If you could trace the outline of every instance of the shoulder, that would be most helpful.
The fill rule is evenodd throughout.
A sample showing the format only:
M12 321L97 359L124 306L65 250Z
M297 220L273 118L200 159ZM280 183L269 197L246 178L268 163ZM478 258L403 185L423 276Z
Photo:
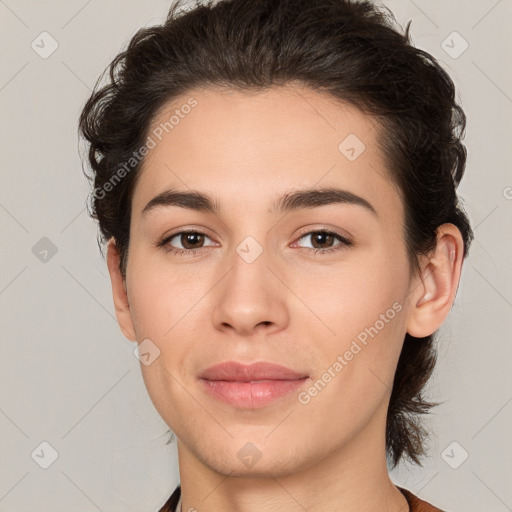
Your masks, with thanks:
M157 512L177 512L177 506L180 501L181 489L180 485L178 485L171 495L161 508Z
M396 486L402 493L405 497L408 503L410 508L410 512L445 512L429 503L422 500L410 491L402 487Z

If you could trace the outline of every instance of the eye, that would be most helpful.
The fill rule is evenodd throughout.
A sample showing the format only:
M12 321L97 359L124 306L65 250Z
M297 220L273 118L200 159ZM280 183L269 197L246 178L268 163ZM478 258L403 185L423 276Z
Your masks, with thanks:
M322 229L321 230L311 231L304 234L298 239L301 240L310 237L314 245L318 245L321 247L304 248L309 251L313 251L315 254L320 253L322 254L329 253L339 250L352 245L352 241L348 239L339 233L330 230ZM338 239L339 243L333 246L332 244L336 239Z
M208 236L204 233L197 231L189 230L191 231L182 231L166 237L159 242L157 246L164 248L166 251L181 255L189 255L193 253L199 253L204 247L200 247ZM182 247L175 247L170 242L175 239Z
M156 244L166 251L178 255L196 255L201 254L203 250L209 245L203 245L206 239L211 239L203 232L193 230L177 232L164 238ZM335 231L324 229L307 232L298 239L301 240L311 237L314 245L318 245L321 247L304 248L309 252L325 254L340 250L353 244L353 242ZM176 247L171 242L175 239L180 246ZM337 239L339 243L333 246L332 244ZM213 242L210 246L216 246Z

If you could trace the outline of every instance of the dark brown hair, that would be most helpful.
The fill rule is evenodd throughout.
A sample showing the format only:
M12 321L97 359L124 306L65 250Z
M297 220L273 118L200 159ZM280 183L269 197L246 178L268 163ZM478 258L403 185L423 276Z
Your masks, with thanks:
M93 171L94 189L90 213L100 224L100 246L114 236L120 253L120 271L126 276L132 196L142 159L126 171L126 164L146 141L150 123L162 105L196 87L228 87L243 90L260 90L274 86L299 83L353 105L378 120L380 143L390 175L401 194L405 209L404 235L412 273L419 270L418 255L426 255L436 247L436 228L444 223L455 223L463 236L465 258L473 237L469 221L457 198L456 189L464 174L466 151L460 139L464 136L466 118L455 98L455 88L451 79L431 55L413 46L409 37L410 22L402 34L390 12L367 1L333 0L205 0L186 11L181 0L172 6L163 25L140 29L131 40L127 48L113 60L106 75L100 78L80 117L79 129L89 144L88 161ZM426 431L419 419L435 404L427 401L422 393L436 362L435 333L421 339L406 334L395 377L389 405L386 429L386 448L393 467L404 456L418 465L425 450ZM113 181L123 165L125 169L122 180Z

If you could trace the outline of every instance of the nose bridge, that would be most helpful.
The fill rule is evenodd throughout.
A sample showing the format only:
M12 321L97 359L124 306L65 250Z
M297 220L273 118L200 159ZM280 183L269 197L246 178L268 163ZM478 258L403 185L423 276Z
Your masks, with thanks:
M215 310L215 322L219 326L228 324L240 332L248 333L259 324L264 323L282 324L285 318L284 297L280 290L282 286L269 268L273 267L272 261L271 236L266 236L265 226L261 224L257 232L248 230L243 234L239 236L239 243L233 245L233 250L227 262L229 270L220 284Z
M233 216L237 212L237 226L232 232L233 239L229 242L234 251L230 259L230 264L234 267L230 273L234 273L240 277L249 278L254 274L261 274L261 276L269 272L265 265L270 264L272 240L275 231L270 229L273 219L263 213L265 211L260 204L255 204L249 199L242 202L238 199L230 204L236 209L231 212Z
M229 262L232 269L228 276L230 284L243 293L245 288L246 295L249 294L266 295L269 291L269 285L268 280L270 271L267 266L270 264L270 250L268 246L268 240L264 239L264 233L257 235L247 235L235 246Z

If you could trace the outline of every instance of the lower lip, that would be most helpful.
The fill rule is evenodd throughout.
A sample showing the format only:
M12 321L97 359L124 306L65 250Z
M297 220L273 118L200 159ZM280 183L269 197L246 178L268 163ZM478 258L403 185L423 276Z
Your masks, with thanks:
M210 394L216 398L224 402L238 407L247 408L257 408L262 407L276 400L292 393L303 385L307 378L293 380L267 380L247 382L218 380L216 381L201 379L204 389Z

